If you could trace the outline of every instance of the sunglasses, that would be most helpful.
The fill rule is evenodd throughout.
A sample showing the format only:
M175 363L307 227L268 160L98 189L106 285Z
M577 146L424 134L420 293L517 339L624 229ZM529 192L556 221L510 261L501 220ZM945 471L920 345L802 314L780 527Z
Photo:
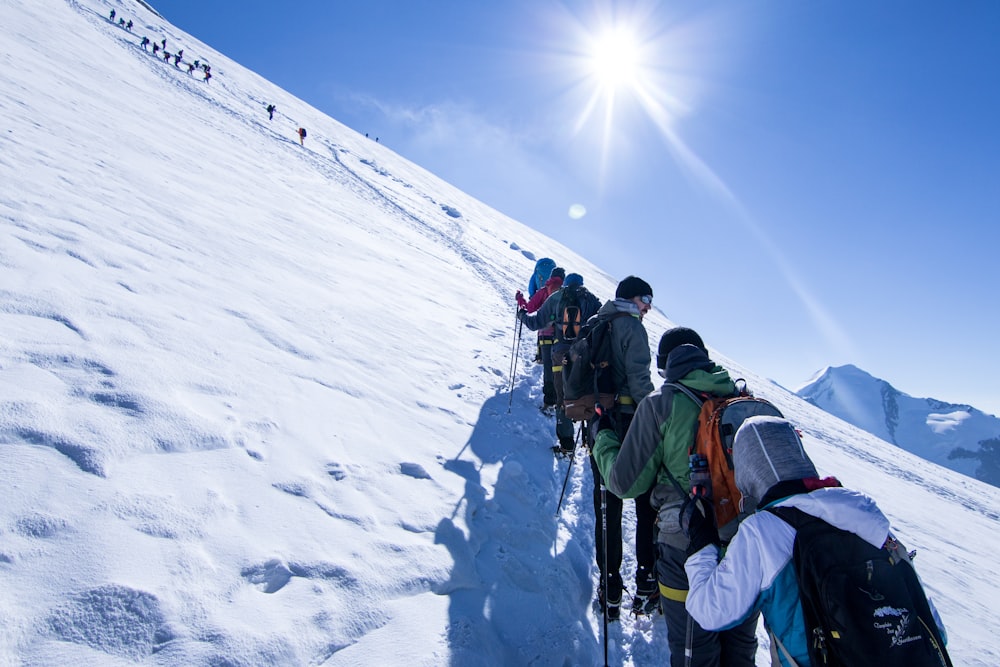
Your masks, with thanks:
M653 297L650 295L644 295L639 297L642 303L651 306L652 301Z

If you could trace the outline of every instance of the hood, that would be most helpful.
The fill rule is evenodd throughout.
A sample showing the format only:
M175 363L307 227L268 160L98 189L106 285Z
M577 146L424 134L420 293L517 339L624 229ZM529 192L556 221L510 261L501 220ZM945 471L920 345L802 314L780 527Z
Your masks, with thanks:
M743 422L736 434L733 445L733 462L736 486L749 506L756 506L770 488L779 482L817 477L817 471L805 451L797 432L787 420L769 416L753 416Z

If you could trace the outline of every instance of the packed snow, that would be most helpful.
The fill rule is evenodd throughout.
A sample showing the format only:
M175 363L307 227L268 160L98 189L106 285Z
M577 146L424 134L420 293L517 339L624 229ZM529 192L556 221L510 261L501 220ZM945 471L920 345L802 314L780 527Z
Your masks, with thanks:
M555 511L568 463L552 457L553 423L539 411L541 367L533 363L533 334L515 328L513 292L524 286L536 258L550 255L606 300L619 280L560 244L498 213L239 66L134 1L8 0L0 4L0 117L0 330L0 665L595 665L603 662L602 623L590 608L596 585L589 465L572 465L564 506ZM820 470L875 496L910 549L947 625L955 665L1000 665L1000 621L991 604L1000 597L994 562L1000 547L1000 491L917 458L832 417L713 350L713 356L797 423ZM611 665L667 664L663 619L622 618L609 632ZM656 309L644 320L653 346L669 325L671 285L654 285ZM184 51L183 63L164 62L139 45L142 35ZM183 65L195 57L212 65L209 83ZM131 31L107 19L111 9L135 24ZM635 564L629 544L622 572L627 583ZM636 271L662 253L639 255ZM295 132L299 125L309 130L302 147ZM760 664L766 663L766 639L761 632ZM269 122L265 104L280 110Z

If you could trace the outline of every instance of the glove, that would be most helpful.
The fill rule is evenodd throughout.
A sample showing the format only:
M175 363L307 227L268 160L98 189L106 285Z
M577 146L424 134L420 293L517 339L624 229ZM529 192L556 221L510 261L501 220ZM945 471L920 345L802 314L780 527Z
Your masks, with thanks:
M689 539L689 544L686 552L689 557L711 543L721 548L721 542L716 525L713 506L711 500L703 496L694 496L687 499L680 510L680 523L682 531Z
M516 293L516 300L518 305L520 309L525 309L526 311L527 306L527 302L524 298L522 293L519 289Z
M609 411L604 408L599 402L595 406L595 417L591 420L590 429L590 442L595 443L599 432L606 429L614 429L614 425L610 417Z
M523 322L526 316L526 310L523 308L519 308L517 312L516 316L519 321Z

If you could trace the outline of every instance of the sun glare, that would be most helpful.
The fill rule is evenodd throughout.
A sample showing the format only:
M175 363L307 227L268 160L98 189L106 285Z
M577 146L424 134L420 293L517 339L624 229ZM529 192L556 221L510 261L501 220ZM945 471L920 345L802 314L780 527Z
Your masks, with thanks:
M619 29L607 33L597 39L593 47L591 67L600 84L606 87L615 88L625 85L635 85L641 63L638 43L636 36L627 30Z

